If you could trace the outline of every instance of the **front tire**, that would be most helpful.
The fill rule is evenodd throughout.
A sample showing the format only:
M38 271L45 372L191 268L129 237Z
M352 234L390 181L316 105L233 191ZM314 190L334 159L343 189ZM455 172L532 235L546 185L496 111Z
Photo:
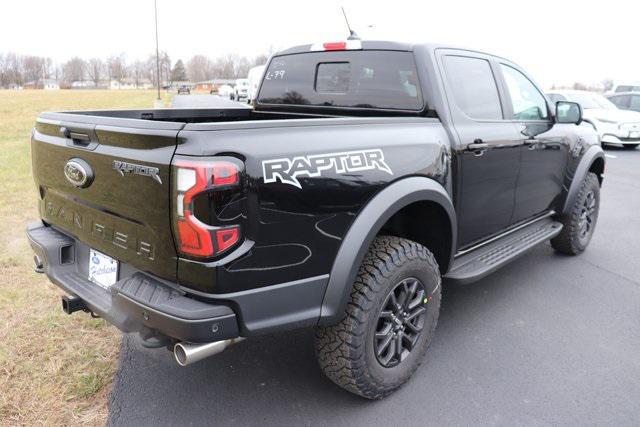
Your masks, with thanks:
M388 236L382 236L375 239L362 263L347 306L345 318L337 325L317 328L315 342L316 354L321 368L327 377L335 383L348 391L369 399L380 399L392 393L405 383L419 366L430 343L438 320L441 297L441 279L439 269L432 253L423 246L410 240Z
M556 251L564 254L575 255L582 253L588 245L593 235L597 221L599 212L600 196L600 185L597 177L594 173L589 172L583 181L575 202L569 213L561 215L559 219L563 226L561 233L550 241L552 246Z

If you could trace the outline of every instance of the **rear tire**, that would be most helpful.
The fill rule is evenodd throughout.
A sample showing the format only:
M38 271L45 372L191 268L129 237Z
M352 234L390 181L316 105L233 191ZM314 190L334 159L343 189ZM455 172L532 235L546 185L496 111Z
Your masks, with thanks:
M592 237L597 221L599 211L600 197L600 185L597 177L594 173L589 172L583 181L575 202L569 213L562 215L558 218L563 225L563 228L560 234L551 240L552 247L557 251L564 254L575 255L582 253L588 245Z
M423 246L410 240L388 236L382 236L375 239L364 259L353 287L343 320L335 326L317 328L315 342L316 354L321 368L327 377L335 383L350 392L369 399L381 399L395 391L407 381L419 366L430 343L438 320L441 297L441 279L439 269L432 253Z

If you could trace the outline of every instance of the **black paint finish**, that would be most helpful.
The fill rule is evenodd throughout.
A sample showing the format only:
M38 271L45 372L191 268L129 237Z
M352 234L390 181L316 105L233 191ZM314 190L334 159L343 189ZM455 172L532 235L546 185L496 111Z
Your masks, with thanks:
M411 112L377 110L370 107L344 109L296 105L270 109L199 109L45 113L38 119L32 141L34 177L39 190L41 218L78 240L139 270L166 279L194 298L229 303L239 314L240 330L251 331L246 319L253 318L257 329L271 331L280 327L334 322L341 317L357 267L370 242L390 218L413 203L430 202L442 209L448 218L450 243L445 257L443 275L457 251L493 237L543 212L560 211L576 190L575 184L602 156L595 133L589 127L553 123L553 106L548 105L549 121L512 121L513 109L499 64L515 65L491 55L440 46L363 43L364 49L401 50L413 54L425 109ZM176 256L172 228L171 161L177 158L211 159L228 155L244 162L240 192L227 212L241 224L242 241L222 257L199 261ZM454 100L441 58L447 55L481 58L490 63L504 117L480 121L467 116ZM285 159L292 164L303 164L314 156L330 157L373 150L383 163L372 167L326 167L316 173L299 175L294 183L279 179L269 183L265 178L265 162ZM242 298L258 289L276 290L279 301L283 284L296 284L296 298L301 298L300 289L309 283L309 299L289 313L281 306L272 320L247 310L256 310L255 298ZM87 188L75 188L64 177L63 166L71 158L84 159L95 171L95 181ZM158 169L159 182L150 176L136 173L123 174L112 167L114 160ZM423 217L411 222L427 229L431 218ZM322 61L323 53L309 55L310 61ZM210 215L221 219L222 209ZM304 51L302 46L287 53Z

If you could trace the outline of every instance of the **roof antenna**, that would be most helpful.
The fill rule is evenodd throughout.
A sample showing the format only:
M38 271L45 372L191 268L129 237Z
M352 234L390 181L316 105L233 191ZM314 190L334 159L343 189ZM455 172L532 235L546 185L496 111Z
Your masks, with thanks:
M344 7L341 6L341 9L347 26L350 33L349 38L348 36L347 40L360 40L360 37L354 32L350 26Z

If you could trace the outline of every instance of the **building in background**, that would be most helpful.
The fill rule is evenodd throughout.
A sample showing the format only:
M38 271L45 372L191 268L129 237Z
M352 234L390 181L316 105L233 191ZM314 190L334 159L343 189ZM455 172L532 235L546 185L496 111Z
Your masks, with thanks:
M210 80L202 81L195 83L195 92L204 92L209 93L216 92L220 86L227 85L233 86L235 83L235 79L212 79Z
M132 78L125 78L118 80L111 80L109 85L109 89L114 90L120 90L151 89L154 87L151 81L145 78L136 80Z
M23 89L33 89L54 90L60 90L60 85L58 81L54 79L39 79L41 80L26 82Z

